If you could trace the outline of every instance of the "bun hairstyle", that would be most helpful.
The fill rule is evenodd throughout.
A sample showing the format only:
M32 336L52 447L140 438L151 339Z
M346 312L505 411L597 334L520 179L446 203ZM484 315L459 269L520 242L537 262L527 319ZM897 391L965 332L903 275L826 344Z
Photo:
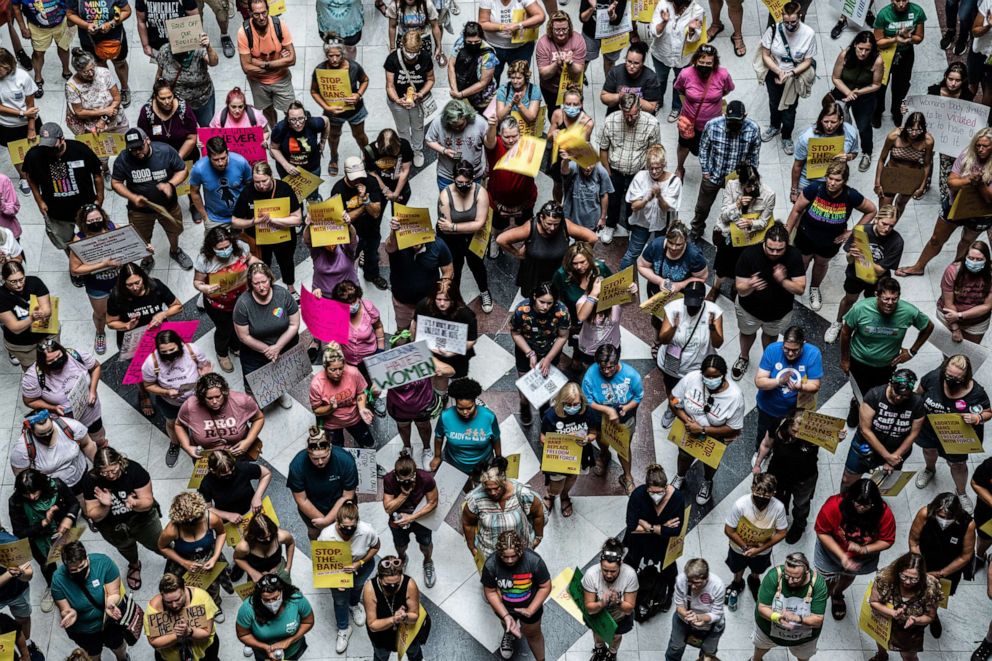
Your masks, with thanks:
M600 562L606 562L618 564L622 562L624 547L622 542L617 537L607 538L603 545L600 554Z

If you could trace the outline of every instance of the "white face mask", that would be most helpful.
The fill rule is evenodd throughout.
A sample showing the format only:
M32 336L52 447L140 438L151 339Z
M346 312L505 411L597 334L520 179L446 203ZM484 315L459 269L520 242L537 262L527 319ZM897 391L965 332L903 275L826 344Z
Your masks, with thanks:
M665 497L665 493L649 493L649 495L652 500L656 505L661 503Z
M954 521L953 519L949 519L941 517L935 517L936 521L942 530L946 530Z
M277 613L279 610L283 602L283 598L281 597L273 601L267 602L263 602L266 608L267 608L273 613Z

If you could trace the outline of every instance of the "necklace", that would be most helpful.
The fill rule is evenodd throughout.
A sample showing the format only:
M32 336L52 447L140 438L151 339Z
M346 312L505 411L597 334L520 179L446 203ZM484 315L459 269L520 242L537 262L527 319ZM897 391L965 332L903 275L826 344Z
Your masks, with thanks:
M391 597L390 595L383 585L380 580L376 579L383 597L387 602L389 609L389 613L395 614L397 610L396 605L396 597L400 596L400 592L399 588ZM392 628L396 629L396 625L394 621Z

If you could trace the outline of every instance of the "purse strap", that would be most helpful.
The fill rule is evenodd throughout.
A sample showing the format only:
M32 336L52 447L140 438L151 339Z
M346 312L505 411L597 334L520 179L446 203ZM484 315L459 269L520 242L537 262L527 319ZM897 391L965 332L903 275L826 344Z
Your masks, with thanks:
M696 321L691 330L684 343L680 348L680 350L684 350L691 340L703 316L703 312L705 311L705 306L701 308Z

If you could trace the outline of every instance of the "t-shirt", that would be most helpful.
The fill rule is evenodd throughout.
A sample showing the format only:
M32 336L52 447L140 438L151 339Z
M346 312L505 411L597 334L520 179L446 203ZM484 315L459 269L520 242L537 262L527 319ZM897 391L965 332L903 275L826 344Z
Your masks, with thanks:
M102 553L92 552L88 554L89 568L85 580L81 582L77 582L71 578L65 564L60 564L56 570L52 579L51 589L53 600L66 600L77 613L76 623L68 630L74 633L96 634L102 630L105 612L91 603L90 598L101 606L105 599L105 586L120 578L120 573L114 561ZM86 593L91 597L87 598Z
M199 642L188 641L189 649L193 659L181 656L179 645L174 645L156 650L157 654L165 661L198 661L204 657L208 648L214 643L217 633L215 628L207 640ZM201 613L208 621L212 621L219 609L209 594L203 589L196 587L190 587L187 596L188 600L186 610L195 613ZM151 616L161 612L153 607L150 601L145 610L144 624L146 636L150 634L151 628Z
M208 218L212 222L226 224L231 222L235 206L242 192L252 181L251 167L244 157L234 152L228 152L228 167L222 172L217 171L211 163L209 156L202 157L193 166L190 176L190 187L199 186Z
M619 605L626 593L635 592L639 590L639 583L637 575L634 569L625 563L620 563L620 571L616 579L612 582L608 582L603 576L600 564L596 563L585 572L581 581L582 590L595 594L597 601L604 601L612 592L617 598L616 604L606 609L615 620L620 620L631 616L622 612Z
M323 514L328 513L345 491L354 491L358 484L358 473L354 457L341 447L332 446L329 460L323 468L316 467L310 459L305 449L298 452L290 463L286 486L294 493L304 492L311 503Z
M573 63L586 61L587 49L581 32L574 30L566 42L560 46L545 34L536 42L535 53L536 64L538 68L546 67L562 59L566 55L571 54ZM556 95L560 80L560 71L549 78L541 78L540 83L541 88L548 91L553 91Z
M244 461L236 461L232 474L222 479L209 472L203 478L198 490L206 502L212 503L215 508L222 511L241 514L245 514L249 512L256 488L252 481L261 479L261 467L255 463Z
M794 296L778 283L772 275L774 265L783 264L786 268L786 277L790 279L805 275L805 269L800 251L792 245L787 245L785 252L778 260L772 261L766 254L762 243L745 249L738 260L735 273L737 277L748 278L757 273L768 285L762 290L754 290L746 296L740 296L739 301L740 306L751 315L762 321L773 321L783 319L793 308Z
M262 200L289 198L289 209L291 214L300 209L300 202L294 190L285 182L281 180L273 180L273 190L267 191L258 191L254 185L246 185L241 192L234 207L233 216L242 219L255 219L255 201ZM253 226L244 231L248 236L255 237L255 227ZM289 228L291 233L295 232L297 228Z
M356 185L349 184L346 178L341 178L332 187L330 197L341 195L344 210L349 211L357 209L363 205ZM374 177L369 176L364 179L365 190L371 204L379 204L381 209L385 209L386 201L379 183ZM358 218L353 221L357 228L365 224L379 224L381 217L381 211L379 218L372 218L366 209Z
M369 175L377 173L385 185L394 190L403 166L406 162L412 164L414 153L408 140L399 137L400 153L398 157L383 153L379 153L374 143L370 143L362 152L366 171ZM409 187L409 179L406 186Z
M209 126L212 128L249 128L256 126L263 128L268 127L268 122L263 113L257 109L249 105L246 108L244 113L237 119L224 107L220 108L211 120ZM224 120L222 124L222 117Z
M73 349L64 351L67 359L64 367L45 376L45 388L41 387L37 362L24 372L21 382L22 396L29 399L39 399L51 405L62 406L65 416L77 420L87 427L99 420L102 414L102 409L99 398L93 406L86 404L79 410L71 410L68 395L81 379L89 386L92 378L89 372L99 364L93 355L85 351L77 351Z
M669 375L680 377L699 368L704 358L712 352L711 335L709 327L711 315L714 322L723 316L723 311L717 304L705 300L696 318L690 316L681 298L664 305L665 317L672 322L678 317L679 321L675 329L675 333L668 347L675 347L672 351L673 357L677 352L679 356L679 373ZM668 351L667 347L658 352L657 363L664 372L665 356Z
M349 322L347 344L342 344L342 352L346 362L350 365L357 365L366 357L377 352L378 344L375 329L376 323L380 321L380 313L371 300L364 298L360 300L361 316L356 326L355 322Z
M555 301L554 305L546 313L540 313L532 307L530 299L525 299L518 304L514 311L510 321L511 330L519 334L525 339L532 350L536 352L539 360L548 354L554 344L562 334L567 334L570 328L570 320L568 312L564 304L560 301Z
M339 383L333 383L328 377L326 371L322 369L313 376L309 391L310 403L312 408L326 405L333 401L336 405L329 413L322 416L325 429L341 429L357 424L360 420L360 415L357 404L357 398L368 386L367 381L358 369L351 365L346 365Z
M278 122L273 129L271 135L271 142L282 154L291 165L310 172L315 172L319 171L322 152L320 146L327 120L321 116L311 116L306 118L302 130L298 131L291 128L285 119Z
M196 11L197 7L195 0L136 0L135 8L138 13L146 14L146 21L149 45L155 50L159 49L163 45L168 42L168 35L165 24L168 19L178 18Z
M142 365L142 381L147 384L157 384L163 388L178 390L180 394L176 398L161 396L165 401L175 406L180 406L187 399L193 396L196 383L200 377L199 370L200 366L208 364L208 359L201 349L193 343L180 345L180 354L173 362L163 360L157 349L148 356Z
M850 350L852 358L866 365L877 367L887 366L899 354L906 332L911 325L921 331L931 323L928 316L911 303L900 299L893 314L884 317L878 310L875 298L859 300L844 317L844 322L852 331Z
M429 295L440 276L441 268L453 263L449 248L441 237L437 237L434 241L388 253L390 269L390 286L393 297L398 301L407 305L417 305L421 300Z
M943 274L940 283L941 295L949 294L952 298L954 310L962 312L983 304L988 294L983 276L979 274L972 273L965 269L964 276L957 285L957 277L961 271L962 262L956 261L948 265ZM988 318L989 314L987 313L978 317L971 317L966 321L971 324ZM943 308L942 301L938 300L938 307Z
M589 229L595 229L602 214L602 196L614 193L614 187L608 173L601 163L597 163L589 176L584 175L576 162L570 161L569 165L571 186L565 188L568 192L563 199L565 217L573 222Z
M655 181L647 170L642 170L634 176L627 190L625 198L628 204L636 200L643 198L651 192L655 185L659 186L662 198L669 208L663 212L659 201L653 195L645 206L638 210L631 209L628 219L629 224L647 229L651 232L662 232L668 227L670 219L677 217L679 209L682 190L682 181L677 176L671 175L664 181L660 182ZM691 243L692 249L698 251Z
M35 469L47 476L60 479L72 488L84 477L88 467L85 455L81 452L78 441L83 439L87 433L86 425L69 418L60 418L72 434L72 438L68 437L57 422L54 425L54 440L47 446L35 440ZM23 432L19 437L11 442L9 457L11 468L21 470L31 467L27 443Z
M196 135L198 127L197 120L190 103L183 99L179 99L176 109L167 119L163 119L152 110L150 103L142 107L138 115L137 126L146 132L152 142L159 142L167 144L178 151L183 147L189 135ZM191 151L187 156L192 160L195 156L195 152ZM179 93L178 88L175 93Z
M911 2L904 13L899 13L892 4L885 5L876 15L875 29L881 29L884 37L894 37L901 29L907 29L910 34L914 33L917 26L926 23L927 17L922 7ZM906 44L896 44L897 51L905 51L914 48L912 43Z
M176 421L187 429L192 445L210 449L221 447L229 448L246 438L252 419L261 411L253 398L244 393L231 390L224 405L216 412L203 405L194 397L188 399L182 404Z
M138 318L138 327L146 325L150 322L153 316L168 309L177 298L170 288L157 278L151 278L151 285L142 296L135 297L129 293L129 298L123 300L117 297L116 293L112 292L108 300L107 314L126 322ZM120 331L118 335L124 335Z
M803 196L810 201L802 217L800 224L801 231L815 243L831 243L838 236L847 230L847 222L853 212L864 200L864 196L857 190L845 185L837 196L830 196L825 182L816 182L803 189Z
M19 110L26 110L26 97L35 95L38 90L37 85L30 74L16 67L13 72L0 80L0 104ZM15 127L21 127L26 126L28 120L16 115L5 114L0 116L0 126Z
M405 514L412 514L428 494L437 488L433 473L426 470L417 469L414 485L404 502L396 511ZM383 493L395 497L401 495L401 487L395 471L391 471L383 477Z
M503 0L479 0L479 10L490 9L490 22L506 24L520 22L519 13L517 18L514 18L514 11L525 10L537 0L510 0L504 4ZM513 44L510 34L499 32L487 32L485 36L486 41L495 48L508 49L520 48L524 44Z
M108 490L111 494L112 500L109 513L102 521L111 527L129 521L134 513L127 501L127 497L150 483L150 475L141 465L132 460L128 460L127 466L121 473L117 480L111 481L101 476L94 477L88 472L83 476L82 483L84 498L88 500L96 500L95 488L99 487Z
M388 55L384 64L384 71L394 74L393 87L398 97L405 98L409 87L413 87L415 92L420 92L428 82L428 75L434 70L430 52L426 49L421 50L416 61L412 64L404 60L405 69L399 61L400 53L398 48Z
M896 524L892 511L887 504L883 503L883 511L876 528L872 529L864 528L853 521L846 521L841 512L840 506L844 495L838 494L829 497L821 508L815 519L815 534L826 534L831 536L841 548L846 552L850 543L865 545L878 541L885 541L891 543L895 542Z
M663 95L658 77L654 71L645 63L638 78L632 78L626 68L625 63L621 62L610 69L606 75L602 90L603 92L621 94L632 93L649 102L659 103ZM619 104L607 106L607 115L619 109Z
M160 69L160 77L168 81L174 81L173 90L176 98L186 102L186 112L192 115L191 109L206 109L207 105L214 102L215 90L209 70L206 48L199 47L195 50L179 54L173 54L171 44L162 44L155 58ZM181 109L176 115L175 119L183 118L185 124L180 130L184 139L190 133L196 133L197 121L194 114L192 123ZM171 139L165 140L178 149L181 143L177 144L178 133L173 125ZM139 118L139 126L144 127Z
M988 490L992 490L992 456L983 461L975 470L972 479L978 485ZM977 527L981 528L988 520L992 519L992 507L981 498L976 498L975 510L974 517Z
M746 524L758 530L770 530L779 531L786 530L789 526L786 508L780 500L774 497L770 499L769 503L763 510L759 510L753 502L752 495L748 493L738 498L734 503L725 520L725 525L736 531L742 520L746 520ZM729 544L731 549L738 553L743 553L744 549L731 540ZM758 555L769 555L772 549L768 548Z
M904 247L904 241L901 235L894 229L887 235L883 237L877 236L873 223L865 226L865 232L868 239L874 263L881 265L886 271L884 275L889 275L892 269L896 268L901 261ZM846 269L846 275L851 278L856 277L855 264L849 263ZM845 245L845 250L850 251L850 243Z
M821 350L810 343L804 343L800 356L793 361L786 359L783 348L784 342L776 341L768 346L763 353L758 369L768 370L770 378L777 379L784 374L788 375L789 383L800 384L808 380L822 379L824 375ZM761 411L776 418L782 418L792 409L796 407L799 392L784 385L770 390L758 390L756 396L757 405Z
M274 26L274 22L280 20L276 17L271 17L264 35L260 35L253 21L249 20L248 24L252 34L252 47L249 48L248 39L243 25L238 30L237 43L239 55L249 55L267 62L282 58L281 52L293 44L292 35L286 22L281 20L280 25L282 40L278 39ZM282 68L257 74L250 74L248 77L266 85L280 81L291 74L289 68Z
M565 414L561 417L557 414L554 406L550 407L544 414L541 421L541 434L555 433L572 436L585 440L590 430L598 429L598 422L591 407L587 405L584 411L574 415Z
M257 340L269 346L274 345L289 327L290 317L299 311L299 305L286 288L275 286L271 290L271 296L268 303L262 304L255 300L250 291L244 292L239 298L235 306L233 314L233 323L238 326L247 326L252 337Z
M947 397L944 388L944 383L938 368L923 376L918 386L923 390L922 397L923 405L927 414L938 414L953 413L960 414L969 413L977 415L983 411L990 408L990 399L983 386L973 379L971 390L962 397L954 398ZM931 445L938 443L938 439L928 419L925 419L919 438L929 440ZM980 440L984 439L984 423L972 426Z
M0 286L0 313L11 312L17 321L22 321L30 315L30 296L34 295L39 298L50 294L47 286L36 276L26 275L24 287L21 292L13 292L5 286ZM21 333L15 333L3 326L3 337L9 343L15 345L35 345L51 335L44 333L36 333L30 330L30 327Z
M13 0L14 4L20 5L24 17L31 24L46 28L56 27L66 20L67 4L62 0L46 0L31 2L24 0Z
M729 71L722 67L717 68L710 73L709 80L701 78L694 66L688 66L680 72L673 87L674 92L684 96L683 114L695 118L694 126L698 134L702 132L708 122L712 119L722 116L725 96L735 89L735 85Z
M97 25L102 25L112 20L118 13L123 11L128 5L128 0L74 0L71 6L74 12L84 20ZM107 40L121 40L124 30L123 25L119 24L106 32L97 34L86 34L95 44Z
M534 550L526 549L514 566L509 567L500 560L497 552L488 557L482 569L481 582L487 588L497 590L503 604L512 615L515 609L525 609L532 603L542 585L551 580L550 573L543 559Z
M430 23L439 19L438 11L433 3L426 3L422 5L409 5L401 1L396 1L386 5L386 19L395 19L397 30L397 42L400 42L402 36L408 31L418 31L425 37L430 37Z
M297 592L283 602L282 609L277 616L263 624L256 619L253 607L252 599L245 600L239 608L237 616L237 625L250 631L253 636L261 642L269 644L284 640L297 632L303 619L314 614L310 603L302 593ZM285 658L296 658L304 639L302 638L284 650Z
M83 205L95 202L96 194L93 177L102 170L100 161L88 146L75 140L66 139L66 152L56 158L57 149L37 145L31 148L25 156L23 170L39 188L42 198L48 206L49 214L52 218L71 222L75 220L76 213Z
M465 420L454 407L444 410L438 420L435 430L435 436L444 439L444 455L460 467L473 468L479 463L492 455L494 443L500 441L500 430L498 421L494 413L485 406L477 406L475 414L471 420Z
M445 149L451 149L458 153L457 160L466 159L475 166L474 178L479 180L486 172L486 162L483 157L484 149L484 139L489 126L487 120L480 115L475 115L461 133L455 133L443 127L440 117L436 117L430 124L426 132L425 139L426 143L437 142ZM443 154L439 154L437 161L437 177L446 179L453 180L456 161Z
M829 593L826 582L822 575L817 573L812 585L812 594L810 594L810 582L792 589L784 575L784 566L779 566L765 573L759 588L754 618L757 625L775 644L788 646L797 645L818 638L821 632L821 627L799 627L789 630L773 623L758 613L758 605L774 606L780 613L783 609L795 612L800 603L803 603L809 594L809 614L823 616L825 612ZM781 598L784 603L775 603L781 575ZM785 634L789 639L781 638L775 634Z
M914 392L905 402L898 404L889 401L886 395L887 385L883 384L870 389L864 396L864 401L874 412L871 423L871 429L876 437L888 451L894 452L909 434L915 421L925 417L927 413L922 397ZM857 443L861 436L859 427L858 438L852 439L852 443Z
M780 24L767 28L762 36L761 45L769 51L779 67L784 71L792 71L796 65L806 59L815 58L817 54L816 33L810 26L801 23L798 29L794 32L788 31Z
M642 379L638 371L632 367L621 361L618 372L608 381L604 378L597 364L591 365L584 374L582 382L582 391L588 402L618 408L632 401L640 402L644 395Z
M114 161L112 178L125 184L128 191L146 197L149 201L168 208L176 203L175 190L168 196L158 188L157 184L167 181L178 172L185 171L185 163L174 148L162 142L150 142L151 152L147 159L140 159L126 149L119 154ZM130 210L136 209L129 200L126 207Z
M374 529L370 524L364 521L358 521L355 532L350 539L346 540L341 537L335 524L325 528L319 533L318 541L344 542L349 542L353 562L357 561L366 555L370 549L380 543L379 538Z
M693 243L688 243L682 255L674 261L666 255L666 240L663 236L654 239L648 243L640 257L650 264L653 272L665 279L675 283L682 282L690 278L692 274L703 270L707 265L706 259L698 248ZM651 284L647 290L652 294L659 292L657 285Z
M740 389L733 381L724 380L728 387L720 392L711 391L703 385L702 371L697 370L687 374L676 385L672 392L672 397L677 399L680 407L698 424L705 427L717 427L726 425L735 430L742 430L745 412L743 395ZM709 412L703 411L708 407Z
M348 66L347 71L350 86L352 93L357 93L360 87L362 80L367 78L366 72L359 63L351 59L347 59ZM353 110L348 110L343 113L333 116L338 119L347 119L354 116L365 107L364 100L360 96ZM317 65L314 70L311 77L311 88L319 89L319 85L316 70L329 70L333 68L325 61Z

